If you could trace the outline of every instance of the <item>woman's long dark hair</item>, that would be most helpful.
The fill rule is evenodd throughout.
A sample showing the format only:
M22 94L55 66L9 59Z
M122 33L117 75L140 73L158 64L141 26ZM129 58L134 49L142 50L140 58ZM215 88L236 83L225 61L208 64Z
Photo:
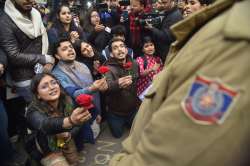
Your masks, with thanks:
M61 98L66 96L66 94L62 87L60 83L54 75L50 72L45 72L37 74L33 77L30 88L33 95L33 99L38 100L37 95L38 97L38 87L41 81L45 76L49 76L58 81L58 83L60 87L61 95L60 93L60 98Z
M47 102L38 98L38 87L41 81L45 76L49 76L56 80L58 79L51 73L49 72L45 72L37 74L33 77L30 88L33 95L33 99L30 105L30 106L32 105L41 106L43 108L51 108ZM71 98L68 96L67 96L59 82L58 80L58 83L60 87L60 95L59 100L65 101L66 100L72 102ZM48 114L50 111L50 109L41 109L42 111L46 111Z
M75 50L77 55L77 59L81 61L81 60L86 59L92 59L93 61L96 60L100 60L100 54L93 45L89 42L87 42L83 40L82 40L76 45ZM94 54L94 56L90 58L88 57L83 57L81 54L81 45L82 43L86 43L90 45L92 47Z
M31 90L31 91L36 98L38 94L38 87L41 81L45 76L49 76L56 80L58 79L51 73L49 72L44 72L42 73L37 74L33 77L30 88Z
M69 6L65 4L62 4L62 5L58 7L56 13L56 17L53 23L52 28L58 29L59 36L64 36L64 37L68 36L65 34L67 34L66 30L65 30L63 25L59 18L59 15L63 7L67 7L70 10ZM72 20L70 24L70 27L69 32L74 31L78 31L79 33L79 29L75 26L73 19ZM80 36L80 33L79 34Z
M94 31L94 27L91 23L91 15L93 12L97 12L99 14L98 10L94 8L91 9L86 13L83 26L83 30L86 32L90 33Z

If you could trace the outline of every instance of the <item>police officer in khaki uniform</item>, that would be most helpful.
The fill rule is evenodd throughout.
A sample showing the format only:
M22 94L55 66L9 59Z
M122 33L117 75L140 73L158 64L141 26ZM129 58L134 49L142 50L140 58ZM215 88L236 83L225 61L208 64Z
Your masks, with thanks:
M250 0L237 1L235 0L218 0L212 5L206 8L183 21L177 24L172 28L177 40L172 46L169 57L167 60L165 69L156 77L151 88L145 97L145 99L135 119L130 135L123 143L123 151L112 158L110 162L110 166L239 166L250 165L249 161L250 147L250 79L249 75L250 67L250 33L249 29L250 25L249 19L250 17Z

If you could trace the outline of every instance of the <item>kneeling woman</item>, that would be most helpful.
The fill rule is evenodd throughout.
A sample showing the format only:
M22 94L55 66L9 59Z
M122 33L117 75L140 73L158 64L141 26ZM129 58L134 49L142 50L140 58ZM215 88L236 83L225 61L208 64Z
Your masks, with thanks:
M73 108L73 104L70 97L65 94L61 89L59 83L53 75L49 73L44 73L36 75L34 78L31 85L31 89L34 95L33 101L31 103L28 108L27 115L27 122L33 133L35 133L35 146L36 150L33 149L32 152L37 151L36 159L41 160L42 165L58 166L77 165L79 160L79 159L73 138L78 131L79 125L87 121L91 118L91 114L85 109L81 107Z

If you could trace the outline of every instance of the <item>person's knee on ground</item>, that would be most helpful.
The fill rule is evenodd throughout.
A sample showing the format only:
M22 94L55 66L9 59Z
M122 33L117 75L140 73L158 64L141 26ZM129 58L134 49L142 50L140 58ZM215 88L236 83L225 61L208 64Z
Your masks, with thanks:
M114 126L110 126L111 134L112 132L113 137L117 138L121 138L122 136L124 131L123 128L115 128Z

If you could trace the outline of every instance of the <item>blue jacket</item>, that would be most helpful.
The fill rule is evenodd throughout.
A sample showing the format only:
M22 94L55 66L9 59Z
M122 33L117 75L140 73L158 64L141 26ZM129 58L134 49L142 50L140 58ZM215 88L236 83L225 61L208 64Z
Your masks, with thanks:
M91 80L84 79L85 82L89 82L89 86L83 87L81 87L75 84L67 74L62 71L58 63L53 70L52 72L59 81L64 90L74 99L79 95L82 94L89 94L93 95L94 99L93 104L94 102L95 107L94 108L90 110L91 116L92 114L92 119L88 122L84 124L81 130L82 131L80 137L79 142L81 142L81 139L91 143L94 143L93 131L92 131L91 127L90 127L92 123L96 118L97 115L100 114L101 110L100 105L100 98L98 93L94 93L88 90L88 87L93 83L93 79ZM81 63L82 68L85 68L90 75L92 75L87 67L87 66ZM61 62L59 61L59 63L63 63ZM83 80L84 78L80 79ZM76 142L78 142L77 139Z

